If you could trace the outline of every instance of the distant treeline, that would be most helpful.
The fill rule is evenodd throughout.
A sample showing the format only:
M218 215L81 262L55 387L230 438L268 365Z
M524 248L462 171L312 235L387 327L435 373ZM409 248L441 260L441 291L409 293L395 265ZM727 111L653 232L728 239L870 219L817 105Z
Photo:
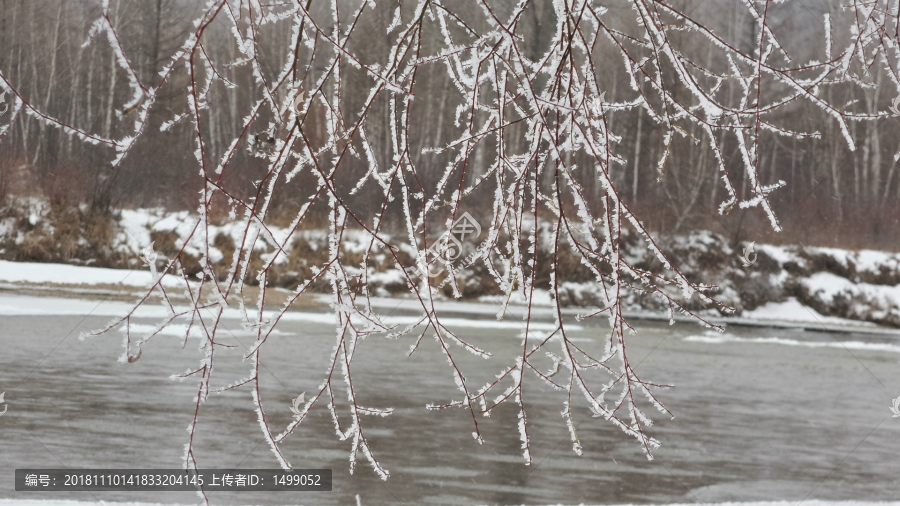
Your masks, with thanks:
M735 209L724 217L717 212L725 195L712 150L698 130L666 140L666 127L641 108L612 109L606 115L620 161L610 165L621 196L652 230L710 229L733 239L897 249L900 245L900 174L895 156L900 150L900 119L887 117L874 121L850 122L849 133L858 149L851 151L835 119L808 101L794 101L765 119L793 130L820 133L819 138L796 138L763 131L758 165L763 185L785 180L786 186L769 195L786 233L774 234L760 209ZM4 197L42 196L59 205L86 204L93 212L106 213L115 208L160 206L170 209L195 209L201 182L196 176L194 124L183 120L160 132L160 126L187 113L182 92L191 78L183 68L171 76L167 94L162 92L151 112L151 131L144 135L119 168L109 167L115 154L107 147L88 145L29 117L19 118L0 141L0 191ZM29 103L74 127L109 137L131 129L136 112L124 109L133 94L122 66L102 33L86 46L90 28L101 12L100 1L0 0L0 73ZM110 17L135 73L149 86L159 84L159 72L193 28L190 22L203 9L203 2L174 0L111 0ZM206 56L233 88L214 81L209 93L203 136L208 158L217 161L239 133L247 106L259 100L252 65L243 64L233 34L214 22L204 35ZM418 170L426 185L437 183L449 157L432 151L458 139L463 128L456 123L457 107L443 69L423 67L416 80L411 156L420 158ZM829 14L834 47L848 46L852 21L836 1L774 3L767 22L798 67L813 59L825 60L825 16ZM754 52L758 27L738 0L708 0L691 15L746 52ZM822 89L823 99L861 115L887 111L899 90L878 65L869 68L877 85L870 88L842 84ZM386 54L391 40L386 34L397 4L379 1L373 16L361 18L346 46L361 58ZM619 53L597 44L594 61L607 104L633 101L636 93ZM554 36L555 14L551 0L532 0L520 20L519 31L530 34L532 59L539 59ZM380 167L392 164L389 100L378 100L369 114L367 133ZM350 121L358 115L369 85L355 66L342 62L346 76L360 75L358 90L351 78L344 81L337 118L316 110L312 121ZM240 167L222 183L244 198L267 167L267 162L251 155L248 140L231 163ZM267 79L282 71L284 48L291 38L289 23L259 39L261 74ZM749 190L736 138L724 134L719 142L739 197L746 197ZM273 202L275 216L282 208L287 221L306 198L311 176L305 174L290 183L295 190L281 193ZM608 16L622 26L636 25L635 11L626 0L603 2ZM691 56L723 74L731 72L729 62L700 42ZM466 177L471 183L484 173L493 154L484 145L473 152ZM598 179L584 178L586 196L599 199L604 194ZM579 171L594 171L591 159L579 152L571 161ZM331 16L327 2L311 1L308 8L314 16ZM366 155L361 154L348 162L357 176L367 171ZM741 95L732 82L719 89L717 98ZM694 50L691 39L677 40L672 36L682 54ZM514 125L508 128L510 143L525 141ZM337 2L349 17L359 2ZM354 197L363 206L368 193L362 191ZM377 193L371 199L373 214L381 199ZM516 2L497 0L498 10ZM0 117L0 128L8 122L9 111ZM347 193L359 178L349 177ZM686 11L687 1L671 0ZM384 119L382 128L372 124L375 118ZM438 41L440 32L427 35Z

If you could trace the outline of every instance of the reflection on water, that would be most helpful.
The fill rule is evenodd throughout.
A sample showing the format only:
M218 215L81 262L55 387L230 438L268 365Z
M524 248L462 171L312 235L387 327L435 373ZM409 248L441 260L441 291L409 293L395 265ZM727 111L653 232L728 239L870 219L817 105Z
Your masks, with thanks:
M900 420L890 418L889 404L900 392L898 355L885 348L900 344L883 337L840 335L839 339L879 346L780 346L765 337L798 342L836 343L834 335L766 329L729 329L730 340L684 339L702 334L698 327L683 323L673 327L646 323L629 343L632 364L646 380L677 385L658 394L677 417L670 420L655 411L651 433L664 444L648 462L635 441L601 419L592 418L586 404L578 401L575 416L585 456L574 455L561 413L564 396L532 378L524 384L535 466L524 466L513 405L503 405L478 422L487 442L480 446L472 437L472 418L466 410L428 412L423 406L460 398L449 369L434 341L425 340L413 357L405 357L410 341L370 337L361 343L352 369L361 405L396 408L391 417L365 417L365 431L377 458L392 475L382 483L362 459L355 475L348 475L348 441L339 441L325 407L316 407L307 421L281 447L294 468L334 468L333 492L294 494L284 492L209 494L213 504L264 504L355 505L357 493L364 506L387 504L601 504L781 500L822 499L896 500L900 459L896 456ZM129 365L116 362L122 353L120 333L79 342L78 332L105 324L109 317L58 316L6 316L0 329L0 391L5 390L10 412L0 418L0 498L65 499L195 504L197 497L189 493L120 493L24 494L12 490L15 467L180 468L197 381L170 381L169 376L195 368L200 356L195 338L184 344L176 334L156 337L146 346L141 360ZM268 418L277 434L291 421L291 398L316 391L334 340L334 330L325 323L286 321L263 349L262 393ZM197 454L200 467L278 467L259 431L248 388L213 395L201 409ZM522 342L515 328L466 328L459 333L497 356L487 361L456 351L470 385L482 385L499 371L499 362L520 351ZM220 341L236 347L217 349L215 387L246 377L251 365L240 358L253 339L229 319ZM587 348L605 329L587 325L573 335Z

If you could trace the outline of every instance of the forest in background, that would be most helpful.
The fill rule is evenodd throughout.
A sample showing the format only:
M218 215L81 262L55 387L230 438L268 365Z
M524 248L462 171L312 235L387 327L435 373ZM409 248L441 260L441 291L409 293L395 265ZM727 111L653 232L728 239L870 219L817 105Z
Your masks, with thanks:
M610 166L610 175L629 206L653 232L675 232L707 228L732 240L897 250L900 231L900 175L894 155L900 150L900 118L848 123L857 150L850 151L834 118L805 100L777 107L767 119L788 129L820 133L822 138L797 138L762 132L758 164L762 183L787 182L768 197L786 232L773 233L760 209L738 209L720 216L719 205L726 196L711 148L676 135L667 147L666 128L640 107L607 112L610 130L621 134L614 147L623 160ZM198 180L191 122L183 120L160 132L161 124L188 112L179 92L188 85L188 72L182 67L172 74L150 113L150 128L118 168L109 166L116 153L107 147L88 145L28 116L15 123L0 144L0 194L8 205L12 197L44 196L54 207L88 209L72 220L90 222L121 208L156 207L194 210L202 183ZM112 137L131 128L137 107L125 110L130 94L127 78L108 43L85 44L92 21L100 14L100 2L0 0L0 72L29 103L74 127ZM111 0L111 20L141 82L156 86L161 78L158 73L193 27L190 22L202 9L202 3L176 0ZM240 63L240 53L226 26L216 21L204 34L206 56L233 87L211 81L203 134L210 159L220 158L243 126L243 113L256 99L251 65ZM423 126L409 136L424 186L435 186L450 155L430 150L453 141L465 130L453 120L458 98L448 92L453 83L442 75L443 69L423 66L416 78L412 123ZM829 13L835 47L846 46L851 13L830 1L778 3L767 21L797 63L821 58L825 44L823 18ZM757 26L740 2L729 0L694 0L680 3L681 9L731 42L735 48L753 53ZM875 65L870 70L879 86L867 88L840 83L823 90L829 101L861 115L887 110L899 92ZM362 58L387 54L392 40L386 33L397 6L380 1L348 40L348 49ZM224 185L245 198L267 168L267 161L254 156L252 142L266 143L267 132L255 132L236 155ZM619 53L599 44L593 51L606 103L622 102L634 95ZM519 29L529 35L530 58L540 58L556 24L552 1L532 1L521 18ZM391 165L390 101L380 96L373 104L366 135L381 166ZM290 27L286 24L263 33L258 42L261 72L270 79L283 67L281 47L290 40ZM289 223L299 202L305 201L316 184L304 173L273 199L269 216ZM369 84L360 70L343 61L342 112L349 116L363 103ZM719 143L740 199L748 198L748 182L735 139L723 134ZM609 16L624 26L636 25L634 9L626 1L603 2ZM485 142L473 150L467 181L476 181L493 155ZM714 70L727 71L728 61L699 42L692 56ZM357 174L338 182L347 195L367 169L364 160L349 158L347 174ZM604 194L598 179L584 178L585 196L599 200ZM357 205L377 210L380 196L363 192L353 196ZM328 3L312 1L310 14L330 17ZM312 110L309 125L333 120L320 110ZM467 200L470 209L492 205L490 196ZM523 133L510 125L507 143L525 142ZM585 170L593 164L582 151L571 162ZM734 83L725 83L719 97L741 95ZM678 41L679 52L688 53L694 49L689 35ZM515 7L514 1L494 1L499 12ZM441 33L424 34L422 44L437 43ZM370 120L383 117L382 129ZM699 128L687 135L700 139Z

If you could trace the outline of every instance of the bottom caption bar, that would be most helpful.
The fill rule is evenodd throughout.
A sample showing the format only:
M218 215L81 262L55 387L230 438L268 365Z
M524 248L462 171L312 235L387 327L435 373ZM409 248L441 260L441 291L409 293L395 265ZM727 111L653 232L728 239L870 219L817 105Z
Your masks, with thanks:
M186 470L136 469L15 469L15 491L193 491L197 490L212 491L332 491L332 469L299 469L287 471L280 469L208 469Z

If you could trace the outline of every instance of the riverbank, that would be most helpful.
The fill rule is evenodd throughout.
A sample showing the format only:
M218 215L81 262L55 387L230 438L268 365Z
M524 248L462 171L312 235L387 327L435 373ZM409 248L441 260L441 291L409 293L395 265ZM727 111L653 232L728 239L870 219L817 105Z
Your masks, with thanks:
M44 263L14 262L0 260L0 295L15 295L22 301L29 301L28 297L41 298L92 300L131 302L145 295L152 278L148 270L118 269ZM743 312L741 316L704 315L708 321L725 326L731 325L891 335L900 336L900 329L863 321L825 315L791 297L782 302L770 302L755 309ZM531 308L514 302L509 304L494 296L483 296L476 300L464 301L442 299L435 301L435 307L443 316L483 320L509 319L521 322L529 313L533 320L541 322L553 321L557 316L549 294L542 290ZM421 314L421 303L413 298L395 297L372 297L368 299L373 308L385 314ZM292 306L293 311L330 312L331 295L319 293L301 296ZM694 322L692 318L680 313L673 315L660 311L633 309L624 313L627 319L636 320ZM289 290L277 287L267 290L267 308L276 309L281 307L293 293ZM184 280L173 275L167 275L163 280L171 295L173 302L185 304L189 301L177 288L183 286ZM587 307L560 307L560 313L567 317L577 318L591 312ZM245 299L250 305L256 301L259 287L246 286ZM61 304L77 314L81 310L78 301ZM18 304L11 314L32 314ZM130 304L116 304L116 310L123 312L130 308ZM601 316L593 319L601 323L606 319Z
M758 319L844 325L844 319L900 329L900 253L881 251L748 243L732 244L722 235L703 230L674 235L660 235L654 239L676 267L694 283L718 286L711 295L734 310L730 313L694 300L681 301L690 309L708 318L751 324ZM31 294L75 293L81 296L117 297L124 289L130 298L150 281L150 273L140 257L143 249L153 242L159 269L178 252L183 250L184 270L177 276L169 275L163 280L171 288L198 278L201 256L208 255L214 272L224 280L235 245L241 242L246 223L239 220L210 224L212 243L208 248L193 231L197 216L185 211L169 212L157 209L120 210L109 218L108 230L96 237L78 230L62 233L65 226L49 207L28 200L13 218L0 219L0 260L0 290L21 290ZM315 268L327 261L328 242L326 230L296 230L271 226L256 241L253 254L260 262L280 248L267 277L273 304L283 303L291 290L312 276ZM558 304L564 308L587 308L603 306L603 291L572 255L562 250L559 296ZM390 256L376 250L368 259L367 291L380 298L402 297L408 290L405 276ZM493 302L504 295L485 267L477 264L456 273L462 301ZM639 238L625 233L620 252L633 267L651 272L667 271ZM666 310L658 296L635 290L623 292L622 301L627 313L655 319ZM554 295L542 286L550 280L549 252L538 249L538 282L533 305L549 306ZM370 243L359 230L348 230L342 239L342 251L347 263L359 262ZM405 265L414 265L414 249L398 238L398 247ZM434 296L440 301L458 301L448 284ZM247 301L255 298L255 274L245 279ZM322 278L310 287L311 293L329 292L330 284ZM317 304L318 297L305 297L300 304ZM678 287L663 286L674 297L679 298ZM525 302L514 294L511 303ZM59 241L64 236L69 247Z

